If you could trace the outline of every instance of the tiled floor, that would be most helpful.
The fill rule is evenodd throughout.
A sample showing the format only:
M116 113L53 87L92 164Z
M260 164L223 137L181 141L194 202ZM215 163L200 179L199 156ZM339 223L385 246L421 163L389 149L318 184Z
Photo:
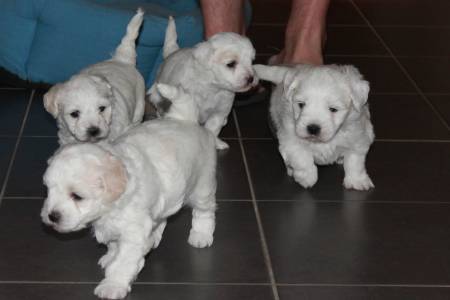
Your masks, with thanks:
M354 63L371 82L371 108L377 139L368 157L367 167L377 187L371 192L346 191L342 188L343 170L338 166L320 167L318 184L310 190L303 189L287 176L267 123L267 102L235 109L222 136L231 144L231 149L219 155L218 190L219 208L214 246L208 249L194 249L186 243L191 214L186 210L170 219L161 246L148 256L146 266L140 274L128 299L209 299L300 300L369 299L373 300L408 299L424 300L450 299L450 20L450 2L417 0L332 0L328 21L327 63ZM41 225L39 213L45 193L41 178L48 158L57 147L55 123L42 107L42 91L0 88L0 277L0 299L68 299L96 299L91 292L102 276L96 262L105 250L95 242L88 231L65 235L57 234ZM254 21L248 34L258 48L258 61L263 62L282 47L284 26L289 7L289 0L254 0Z

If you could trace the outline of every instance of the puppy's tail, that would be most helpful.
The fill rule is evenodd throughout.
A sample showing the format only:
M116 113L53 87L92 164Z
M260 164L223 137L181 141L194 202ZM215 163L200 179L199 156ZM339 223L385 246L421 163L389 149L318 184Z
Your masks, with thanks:
M168 25L166 29L165 39L164 43L163 52L163 57L164 59L176 51L179 50L179 46L177 43L177 38L176 25L174 20L172 16L169 16Z
M140 27L143 22L143 17L144 13L142 9L138 7L137 13L133 17L127 26L127 30L125 35L122 39L120 44L117 48L113 56L113 59L129 64L136 65L136 49L135 42L139 34Z

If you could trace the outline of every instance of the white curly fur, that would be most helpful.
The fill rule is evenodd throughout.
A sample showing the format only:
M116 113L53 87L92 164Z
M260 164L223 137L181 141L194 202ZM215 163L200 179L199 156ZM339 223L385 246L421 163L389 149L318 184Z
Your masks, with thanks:
M195 98L199 111L199 122L214 133L217 137L222 127L226 125L228 116L232 108L235 93L249 90L259 82L252 67L252 62L255 56L255 51L249 39L233 33L218 33L206 41L198 44L194 47L180 49L176 42L177 36L174 19L170 18L166 32L164 51L165 60L159 70L155 83L164 83L182 87ZM159 108L163 98L154 85L148 92L150 100L157 108L160 115L165 113ZM224 149L228 147L226 143L217 138L217 149Z
M212 245L215 226L216 157L215 138L212 133L192 121L169 117L162 119L146 122L131 129L112 144L102 143L80 143L63 146L49 161L49 165L43 179L48 189L48 196L44 203L41 213L42 221L60 232L76 231L92 224L97 241L107 245L108 251L99 261L99 265L105 269L105 277L95 289L95 294L101 298L118 299L125 297L131 289L131 284L144 265L146 253L160 244L167 217L174 214L184 205L192 206L192 224L188 241L194 247L206 247Z
M135 41L138 35L140 27L143 21L143 11L139 9L128 25L126 34L117 48L112 59L87 67L63 83L55 84L44 96L44 105L47 111L53 115L57 120L59 130L58 135L60 145L75 142L96 142L100 140L114 140L130 126L142 122L145 102L145 82L136 67L136 58Z
M335 65L319 66L298 65L294 66L272 66L254 65L255 70L260 78L271 81L277 85L271 96L270 113L277 132L280 153L286 165L288 173L301 185L306 188L313 186L316 182L318 177L316 164L322 164L343 163L345 172L344 185L348 189L366 190L374 186L366 171L365 164L366 155L374 139L373 127L370 121L370 116L367 102L369 90L369 83L363 79L358 70L352 66L339 66Z

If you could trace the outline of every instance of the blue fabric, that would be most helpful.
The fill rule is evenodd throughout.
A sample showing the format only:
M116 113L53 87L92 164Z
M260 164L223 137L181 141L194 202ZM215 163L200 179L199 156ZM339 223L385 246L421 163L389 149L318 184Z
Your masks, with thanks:
M161 53L168 16L173 14L176 22L180 45L184 47L192 45L202 40L203 28L201 13L198 2L194 0L50 0L0 0L0 65L23 79L35 82L55 83L66 80L72 75L84 67L109 58L125 33L126 26L138 7L142 7L146 12L145 19L138 42L138 68L145 78L148 85L152 83L161 59Z

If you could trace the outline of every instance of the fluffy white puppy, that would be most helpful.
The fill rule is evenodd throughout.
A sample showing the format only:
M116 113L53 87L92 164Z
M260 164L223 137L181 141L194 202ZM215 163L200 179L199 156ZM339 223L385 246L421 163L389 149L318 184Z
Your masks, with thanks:
M170 18L166 32L163 55L165 60L160 68L155 82L180 86L193 96L199 109L199 117L198 121L217 136L222 128L227 122L227 118L232 108L235 92L241 92L246 91L255 86L258 82L252 67L252 62L255 56L255 51L249 39L234 33L219 33L204 42L199 43L195 47L179 49L177 42L177 36L174 19ZM156 107L160 116L164 114L167 107L165 100L154 86L148 91L150 100ZM217 138L217 149L229 148L226 143Z
M192 246L200 248L210 246L213 242L215 223L216 159L215 138L211 132L191 121L178 119L175 114L164 118L144 123L131 129L110 145L103 143L81 143L67 145L59 149L50 161L44 176L44 182L48 189L48 196L44 203L41 214L42 220L59 232L67 232L79 230L91 224L98 242L107 244L108 252L98 262L105 270L105 277L96 288L94 292L100 298L121 299L131 290L131 283L136 277L144 265L144 258L151 248L159 246L168 216L175 214L184 205L190 205L193 210L192 225L188 241ZM162 93L169 98L183 94L173 87L161 86Z
M112 59L87 67L63 83L55 84L44 96L44 105L46 109L57 121L59 129L58 134L60 145L75 142L95 142L103 139L114 140L130 126L141 122L144 114L145 96L145 84L143 79L136 67L136 56L135 41L139 33L140 27L143 21L143 11L139 9L128 25L126 34L117 48Z
M366 155L374 139L374 133L370 118L368 103L369 84L354 66L340 66L336 65L318 66L299 65L291 67L287 66L271 66L255 65L255 70L260 78L273 82L277 85L271 96L270 112L279 142L279 150L284 160L289 174L301 185L306 188L313 186L318 178L317 165L343 163L345 172L344 185L347 189L366 190L374 186L366 171L365 164Z

